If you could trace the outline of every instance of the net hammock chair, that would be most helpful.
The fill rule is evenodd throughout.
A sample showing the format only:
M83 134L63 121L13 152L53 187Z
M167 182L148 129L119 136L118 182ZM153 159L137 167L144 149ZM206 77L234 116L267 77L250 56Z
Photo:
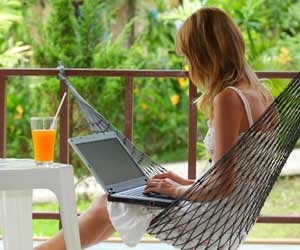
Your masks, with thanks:
M264 113L247 131L225 155L202 175L184 195L176 200L161 212L152 220L147 232L179 249L228 250L236 250L244 240L257 219L265 201L300 135L300 83L298 74L289 84L286 88L274 101ZM101 133L115 131L119 137L140 165L147 176L151 177L155 174L164 172L167 170L153 161L146 155L134 146L131 142L97 111L83 99L69 81L65 74L63 66L60 64L58 78L67 85L70 91L79 105L90 128L93 133Z

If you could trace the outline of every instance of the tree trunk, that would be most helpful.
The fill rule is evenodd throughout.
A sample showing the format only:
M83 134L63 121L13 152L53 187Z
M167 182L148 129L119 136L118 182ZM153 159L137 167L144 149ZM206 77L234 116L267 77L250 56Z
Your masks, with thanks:
M136 8L136 0L127 0L128 11L127 14L127 22L128 22L135 16ZM131 28L131 31L127 41L126 47L128 48L134 43L135 35L135 23L134 23Z
M118 12L117 13L117 18L115 22L112 26L114 37L118 36L118 35L123 29L126 24L135 16L136 12L136 0L126 0L119 8ZM135 37L135 24L133 24L128 38L124 45L127 49L128 48L133 44Z

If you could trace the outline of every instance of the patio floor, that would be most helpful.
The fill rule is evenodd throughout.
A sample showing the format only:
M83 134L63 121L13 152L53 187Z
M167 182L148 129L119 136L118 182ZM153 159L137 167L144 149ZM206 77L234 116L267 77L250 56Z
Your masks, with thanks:
M90 250L113 250L111 249L118 250L127 250L131 249L138 250L171 250L175 249L175 248L166 244L160 243L141 243L137 246L133 248L127 247L126 245L119 243L112 243L106 242L90 248L87 249ZM241 250L299 250L300 246L298 245L264 245L244 244L238 249Z
M125 245L119 242L105 242L89 248L86 250L113 250L111 249L118 250L128 250L132 249L137 250L174 250L175 248L169 245L162 243L156 242L158 243L149 243L143 242L141 243L137 246L133 248L128 247ZM298 250L300 249L300 245L296 245L268 244L244 244L238 249L241 250ZM1 240L0 243L0 250L3 250L3 244ZM35 240L34 245L35 245L39 244L39 242ZM23 249L26 250L28 249Z

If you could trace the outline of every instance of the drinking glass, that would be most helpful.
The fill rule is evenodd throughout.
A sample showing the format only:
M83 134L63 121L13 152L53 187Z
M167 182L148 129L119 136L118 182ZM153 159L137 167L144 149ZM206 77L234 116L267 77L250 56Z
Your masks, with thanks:
M54 152L56 133L56 121L55 117L49 116L51 117L31 117L31 125L32 137L34 149L34 158L37 165L42 166L50 166L54 159Z

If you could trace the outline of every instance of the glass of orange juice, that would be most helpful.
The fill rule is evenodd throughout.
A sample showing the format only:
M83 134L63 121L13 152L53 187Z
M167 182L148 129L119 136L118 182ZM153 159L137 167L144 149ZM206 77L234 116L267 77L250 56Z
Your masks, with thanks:
M56 119L53 117L31 117L31 125L32 137L34 149L34 158L37 164L41 166L50 166L54 159L54 150L56 134Z

